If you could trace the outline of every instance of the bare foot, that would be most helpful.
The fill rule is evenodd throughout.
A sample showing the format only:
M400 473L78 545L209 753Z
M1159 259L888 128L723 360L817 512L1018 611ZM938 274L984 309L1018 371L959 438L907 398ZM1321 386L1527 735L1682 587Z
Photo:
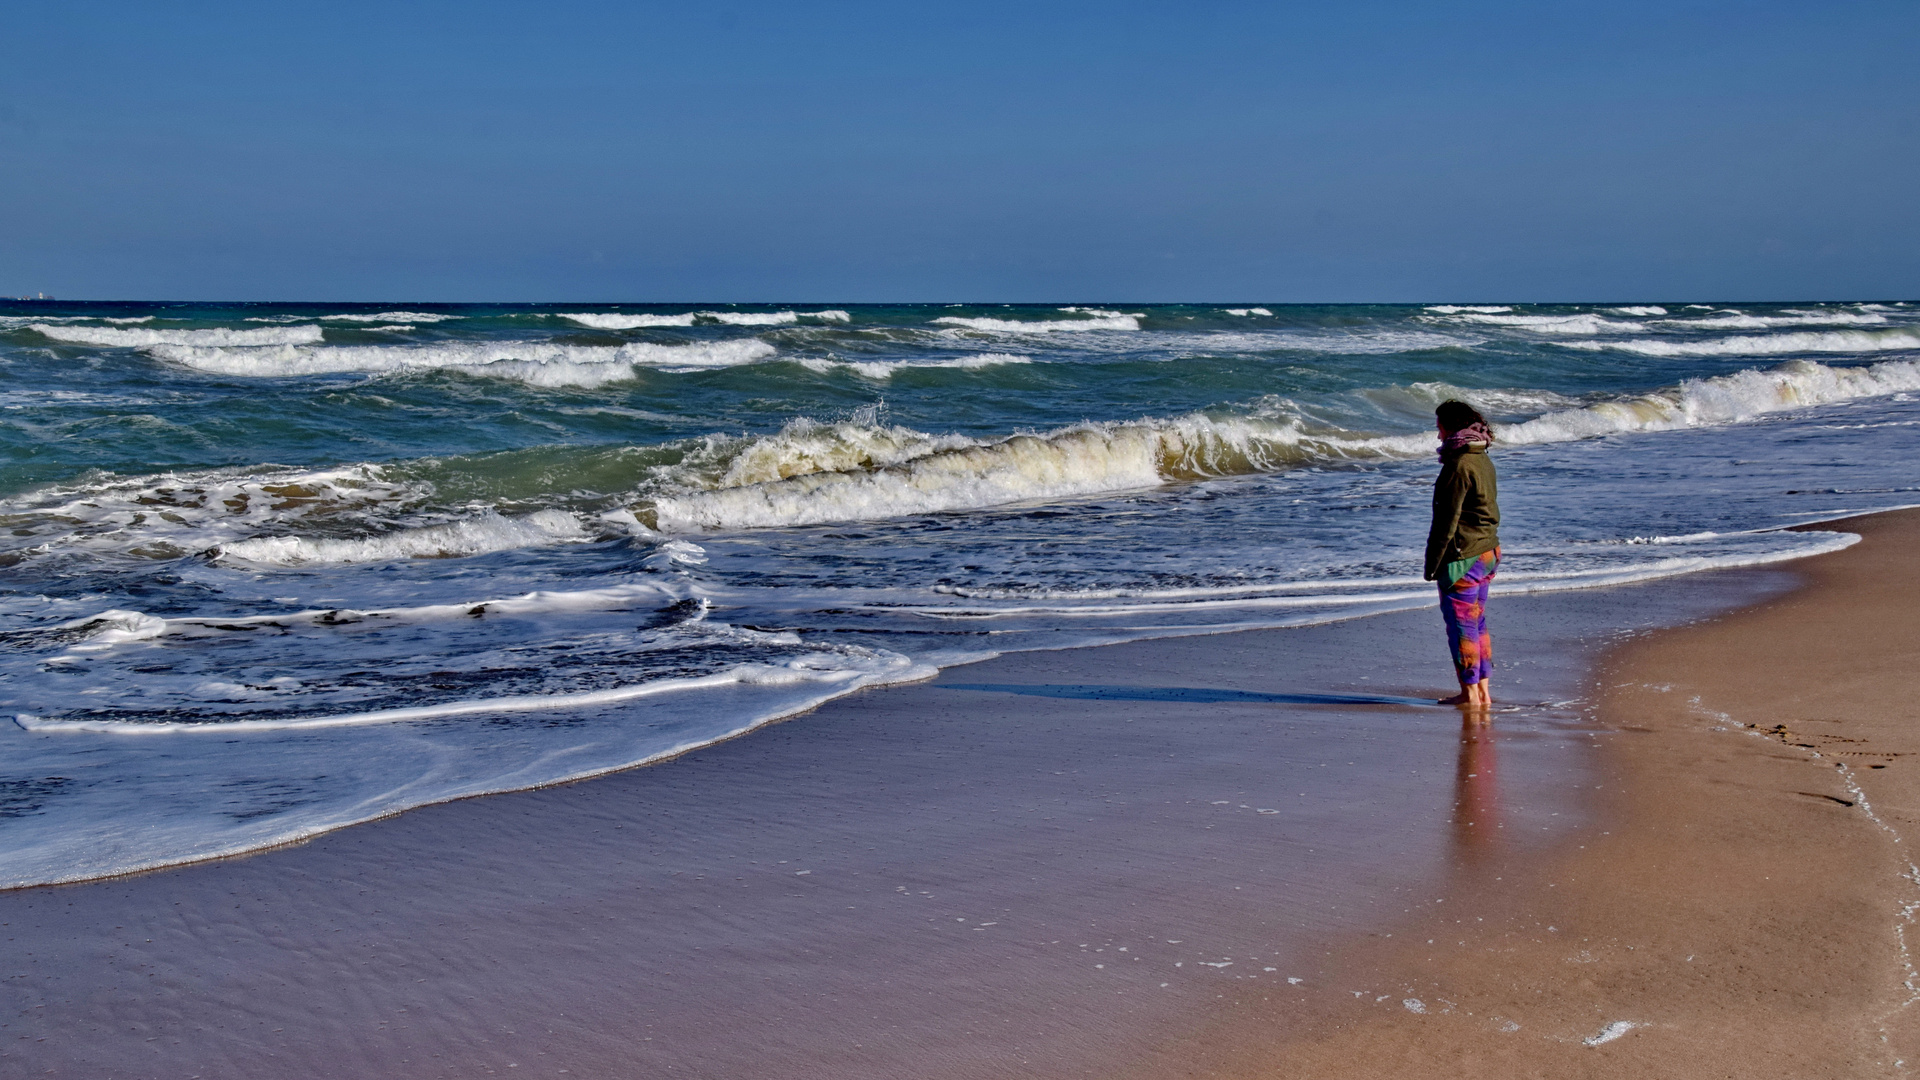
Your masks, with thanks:
M1462 688L1460 693L1447 698L1439 699L1438 704L1458 706L1479 710L1488 709L1492 704L1488 679Z

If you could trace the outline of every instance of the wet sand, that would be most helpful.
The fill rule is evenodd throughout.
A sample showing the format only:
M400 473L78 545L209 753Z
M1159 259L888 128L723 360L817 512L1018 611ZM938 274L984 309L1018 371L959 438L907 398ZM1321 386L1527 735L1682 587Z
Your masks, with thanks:
M1832 524L1865 537L1855 548L1795 564L1805 588L1717 620L1646 636L1617 648L1603 668L1600 822L1547 859L1515 858L1490 837L1465 849L1419 919L1381 930L1330 960L1335 991L1221 1011L1211 1023L1158 1047L1137 1072L1149 1076L1342 1077L1867 1077L1900 1075L1920 1065L1914 911L1920 900L1913 841L1920 831L1920 511L1901 511ZM1457 821L1485 815L1464 784Z
M1771 918L1782 963L1813 947L1844 953L1871 927L1892 933L1875 881L1824 889L1766 885L1783 803L1822 879L1859 873L1890 841L1808 778L1781 796L1744 773L1650 819L1646 808L1752 757L1827 778L1801 748L1743 732L1700 734L1675 692L1610 688L1609 716L1646 711L1648 722L1597 727L1577 698L1603 648L1627 634L1784 592L1792 574L1758 570L1502 602L1502 697L1525 704L1464 735L1455 711L1401 700L1445 689L1437 616L1426 610L1326 626L1004 657L915 686L869 692L670 763L571 785L426 808L269 853L102 882L1 893L0 1075L274 1077L527 1075L781 1077L1184 1075L1429 1075L1491 1055L1527 1076L1524 1048L1591 1034L1616 1017L1588 988L1653 982L1727 1002L1716 973L1753 961L1685 939L1695 966L1673 969L1668 926L1745 942L1755 918ZM1491 913L1470 946L1404 955L1395 944L1442 906ZM1647 908L1636 938L1582 913L1634 880L1679 910ZM1638 994L1619 1020L1682 1025L1660 994ZM1863 1007L1850 983L1821 983L1834 1026ZM1490 950L1518 964L1481 989L1461 980L1493 969L1458 960ZM1636 1054L1665 1028L1636 1029L1588 1055ZM1708 839L1679 866L1655 841L1674 830ZM1579 860L1642 831L1602 872ZM1637 661L1631 643L1620 663L1638 668L1685 654L1666 646ZM1854 905L1790 921L1816 895ZM1795 1002L1814 992L1791 980L1771 991Z

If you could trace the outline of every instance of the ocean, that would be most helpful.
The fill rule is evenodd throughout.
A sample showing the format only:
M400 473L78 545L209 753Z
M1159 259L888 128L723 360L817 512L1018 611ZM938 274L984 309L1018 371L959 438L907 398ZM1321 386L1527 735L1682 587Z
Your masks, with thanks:
M854 691L1005 653L1324 622L1432 605L1419 565L1434 469L1432 407L1450 396L1474 402L1496 422L1505 551L1498 594L1587 588L1794 559L1851 543L1844 533L1782 531L1799 523L1920 502L1920 304L1902 303L1515 305L433 305L0 302L0 802L0 887L71 881L264 848L436 801L555 783L676 755ZM1434 669L1434 694L1451 692L1436 618Z

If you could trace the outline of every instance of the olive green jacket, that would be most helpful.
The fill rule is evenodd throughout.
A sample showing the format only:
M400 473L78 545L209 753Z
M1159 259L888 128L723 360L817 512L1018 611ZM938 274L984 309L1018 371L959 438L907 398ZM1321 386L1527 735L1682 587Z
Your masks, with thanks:
M1426 546L1424 578L1436 580L1448 563L1480 555L1499 547L1497 528L1499 521L1495 468L1480 444L1469 444L1464 450L1446 456L1434 488L1432 523Z

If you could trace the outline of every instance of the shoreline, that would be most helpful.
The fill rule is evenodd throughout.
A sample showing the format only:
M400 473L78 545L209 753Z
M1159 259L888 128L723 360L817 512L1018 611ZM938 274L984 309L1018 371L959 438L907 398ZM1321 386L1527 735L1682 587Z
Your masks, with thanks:
M1343 666L1364 655L1387 671L1446 671L1427 610L1329 624L1008 656L946 672L940 679L836 699L800 720L592 781L439 804L254 854L90 882L0 893L0 922L60 945L13 990L47 1007L59 984L145 976L165 999L212 1009L212 1021L108 993L60 1021L26 1003L0 1033L71 1043L46 1060L96 1072L129 1066L161 1048L120 1039L85 1047L58 1036L117 1030L128 1017L209 1075L316 1074L344 1059L363 1076L434 1066L506 1066L536 1055L582 1070L684 1067L699 1075L892 1075L908 1060L921 1076L1000 1076L1015 1058L1030 1075L1136 1068L1157 1076L1238 1069L1224 1045L1271 1057L1272 1015L1252 1030L1215 990L1253 985L1320 990L1318 972L1379 962L1361 952L1320 960L1320 946L1386 932L1377 902L1400 903L1458 874L1449 863L1475 835L1432 811L1458 804L1472 770L1440 708L1394 703L1422 683L1379 685ZM1593 766L1589 724L1563 710L1500 738L1504 790L1483 792L1516 829L1478 867L1538 865L1611 808L1566 784ZM1512 598L1504 609L1574 657L1618 596L1718 609L1783 588L1787 570L1727 571L1673 591L1660 583ZM1191 687L1202 697L1061 697L1061 683ZM1287 660L1281 689L1344 690L1376 701L1312 705L1274 692L1273 656ZM1503 681L1508 692L1565 678L1523 656ZM1342 1018L1318 998L1284 1016L1296 1034ZM1018 1038L953 1028L1016 1024L1022 1016L1054 1017ZM556 1010L568 1017L555 1039L510 1032ZM1366 764L1356 774L1317 773L1333 748ZM871 907L879 896L942 910L925 918ZM870 1021L804 1001L819 995L875 1012ZM630 828L644 831L645 854L605 839ZM1199 1054L1181 1032L1196 1024L1218 1036ZM581 997L581 980L614 986L611 1002ZM511 991L480 977L488 970L517 973ZM153 941L115 941L137 921ZM1387 769L1416 776L1381 786Z
M1361 612L1278 626L1188 629L1095 643L1001 652L940 666L917 660L904 675L863 678L851 689L832 691L778 707L721 735L685 743L619 764L603 765L522 786L488 787L378 811L367 816L327 822L271 842L205 851L111 871L0 884L0 895L17 890L97 883L254 856L300 846L343 830L385 821L428 807L550 789L664 765L684 756L750 736L772 726L801 718L855 695L931 682L950 682L949 675L1008 657L1026 657L1037 663L1049 655L1190 639L1305 630L1432 609L1434 603L1391 600L1369 605ZM1595 582L1540 588L1528 585L1504 589L1506 598L1545 597L1690 579L1702 574L1776 569L1827 552L1732 562L1702 570L1615 575ZM158 725L120 734L119 738L142 739L161 734L179 734L181 725ZM187 733L196 738L219 734L210 725L186 725ZM651 699L682 687L649 687L633 697ZM1853 514L1780 528L1797 530L1849 519ZM485 710L463 706L451 711L483 715ZM1438 701L1417 693L1424 705ZM31 733L34 729L16 718L15 723ZM81 721L66 726L83 729L89 722ZM231 726L246 730L250 721ZM1845 542L1829 550L1845 550Z
M1906 840L1920 824L1920 738L1912 657L1920 654L1920 571L1909 555L1920 536L1920 511L1909 508L1798 526L1858 532L1860 545L1793 564L1802 584L1786 594L1690 625L1657 631L1612 648L1596 672L1603 739L1601 827L1587 828L1543 856L1458 865L1447 889L1414 918L1349 944L1331 964L1351 990L1224 1012L1190 1034L1162 1045L1129 1076L1538 1077L1899 1076L1920 1064L1920 972L1912 952L1920 878Z

